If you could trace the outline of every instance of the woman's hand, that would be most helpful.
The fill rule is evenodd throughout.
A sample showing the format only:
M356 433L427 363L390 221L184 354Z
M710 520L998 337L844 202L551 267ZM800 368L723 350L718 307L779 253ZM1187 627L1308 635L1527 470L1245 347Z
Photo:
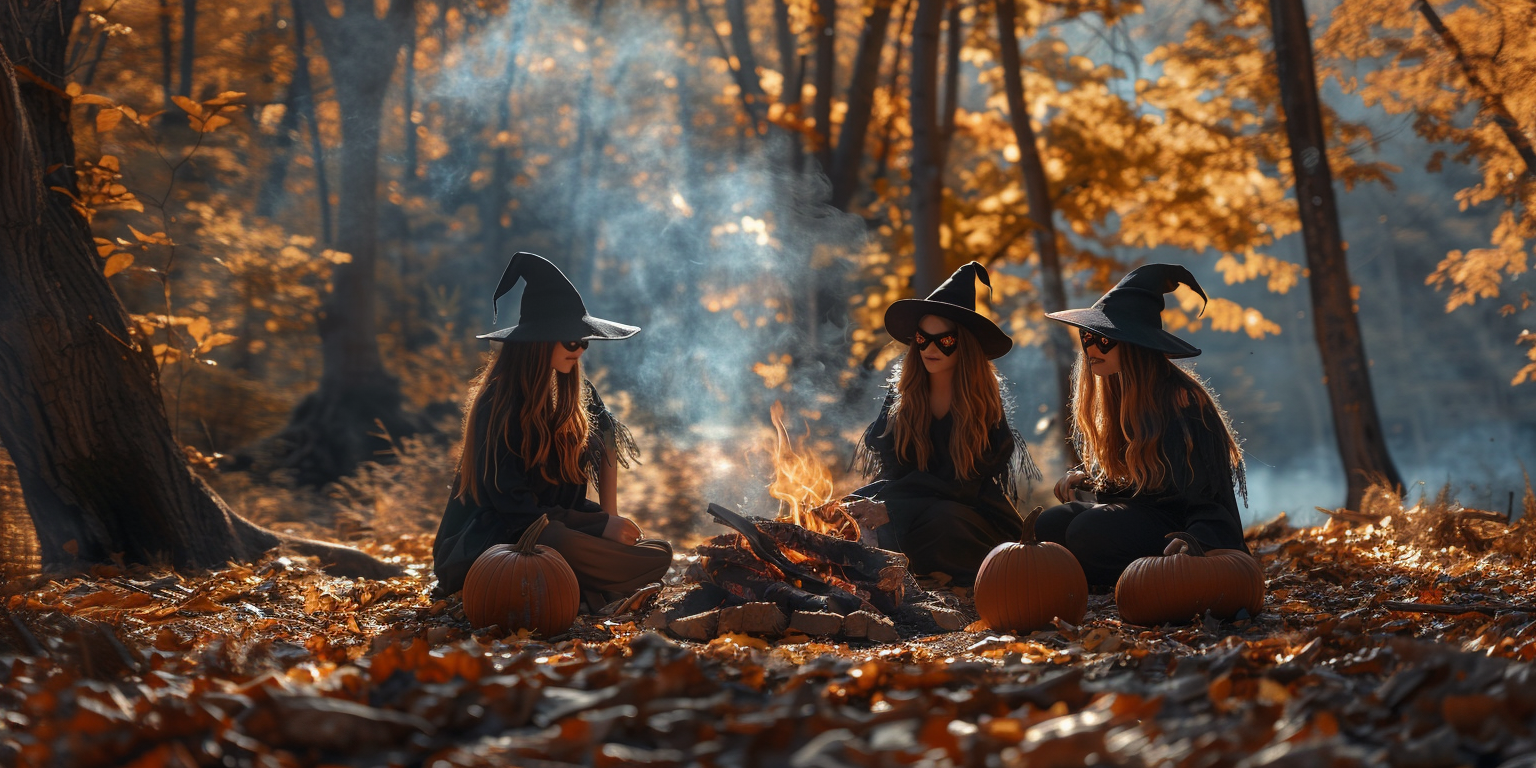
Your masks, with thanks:
M611 516L604 528L603 537L627 545L635 545L641 537L641 531L635 523L625 518L617 516Z
M1072 494L1074 489L1087 483L1089 476L1084 472L1073 470L1067 473L1054 487L1053 493L1060 502L1065 503L1073 500Z

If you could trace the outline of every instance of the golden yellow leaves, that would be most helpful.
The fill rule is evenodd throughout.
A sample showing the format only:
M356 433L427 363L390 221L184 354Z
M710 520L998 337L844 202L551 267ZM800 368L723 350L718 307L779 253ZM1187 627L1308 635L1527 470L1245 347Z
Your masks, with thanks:
M1536 381L1536 334L1524 329L1517 338L1516 343L1528 347L1527 354L1528 363L1519 370L1511 381L1511 385L1518 385L1530 381Z
M75 105L90 105L103 107L95 117L95 129L99 135L113 131L126 119L133 125L146 129L154 119L164 113L160 111L141 114L129 106L117 103L104 96L83 93L79 84L72 83L65 89ZM230 119L222 113L244 109L245 105L236 101L245 96L243 92L228 91L204 102L197 102L183 96L172 96L173 101L188 115L192 129L200 133L210 133L230 123Z
M119 249L135 247L142 251L147 251L150 245L175 246L170 238L163 232L156 232L152 234L146 234L129 225L129 229L136 242L132 242L122 238L116 238L115 242L106 238L94 237L98 256L107 260L104 266L104 275L109 278L133 266L136 257L129 251Z
M1305 272L1304 266L1250 251L1243 255L1244 260L1240 263L1233 254L1224 254L1215 265L1216 270L1221 273L1227 284L1240 283L1263 276L1268 276L1267 289L1272 292L1283 294L1296 285Z
M51 186L50 190L63 194L70 199L74 210L82 216L88 225L92 222L97 211L104 208L111 208L143 212L143 204L120 183L120 161L116 156L106 155L94 163L90 161L81 161L76 173L79 195L62 186Z
M237 338L230 334L213 331L212 322L205 317L171 316L160 314L134 314L129 316L134 324L131 329L134 334L146 339L152 338L163 329L168 342L153 344L151 352L160 367L187 359L212 365L212 361L203 360L202 356L217 347L234 342Z
M246 94L242 92L227 91L220 94L216 97L200 103L179 95L173 97L173 101L188 115L189 123L193 130L202 133L210 133L228 124L232 121L222 113L227 110L236 111L245 108L244 104L238 103L238 99L243 98Z
M1493 234L1494 248L1473 249L1469 251L1452 250L1426 279L1425 283L1438 289L1449 289L1450 293L1446 305L1446 312L1475 303L1478 298L1497 298L1505 274L1515 278L1528 270L1527 254L1520 228L1513 211L1505 209Z
M1190 288L1180 285L1174 295L1180 306L1163 310L1162 317L1164 328L1170 331L1198 331L1208 321L1212 330L1226 332L1244 332L1252 339L1262 339L1269 335L1279 335L1282 329L1278 324L1268 319L1256 308L1246 308L1228 299L1214 298L1205 304L1203 313L1193 315L1201 306L1201 299Z
M95 125L97 133L106 133L112 131L126 118L133 124L142 127L147 126L151 120L158 116L162 112L156 112L142 115L129 106L117 104L104 96L83 93L78 83L70 83L66 88L66 92L71 98L74 105L91 105L104 107L96 116Z

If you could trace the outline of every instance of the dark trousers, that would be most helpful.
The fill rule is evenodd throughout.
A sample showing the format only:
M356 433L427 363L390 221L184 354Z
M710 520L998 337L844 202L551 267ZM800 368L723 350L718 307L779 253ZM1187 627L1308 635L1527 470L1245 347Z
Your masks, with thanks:
M974 509L962 503L945 500L908 498L886 500L887 512L892 521L876 531L882 546L903 553L909 558L911 572L918 574L944 573L950 576L956 585L968 586L974 583L978 569L988 553L999 544L1010 540L1007 534L999 530Z
M538 543L550 547L560 553L573 570L589 609L595 611L613 601L626 597L647 584L660 581L671 565L672 551L670 544L662 540L640 540L636 545L627 545L617 541L573 530L561 522L551 521L539 537Z
M1162 554L1167 544L1166 534L1184 530L1172 516L1155 509L1137 505L1070 502L1044 510L1037 521L1035 530L1038 540L1060 544L1070 550L1080 563L1091 586L1113 587L1126 567L1138 558Z

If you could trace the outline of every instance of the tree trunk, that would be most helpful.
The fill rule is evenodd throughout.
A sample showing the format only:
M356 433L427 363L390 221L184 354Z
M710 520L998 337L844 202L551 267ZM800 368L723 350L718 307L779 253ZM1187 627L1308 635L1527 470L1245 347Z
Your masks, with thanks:
M1019 167L1025 189L1033 239L1040 264L1040 294L1044 312L1057 312L1067 308L1049 185L1027 109L1016 28L1015 0L998 0L996 8L1004 81L1010 119L1020 154ZM1047 330L1046 351L1052 363L1058 404L1057 420L1061 427L1067 469L1075 466L1081 461L1070 439L1072 421L1071 404L1071 372L1074 360L1073 329L1051 322Z
M295 51L295 65L293 87L295 98L295 108L308 124L312 161L316 176L316 195L323 242L326 246L334 245L333 218L331 207L329 179L314 99L314 90L309 65L310 60L307 51L307 21L299 0L291 0L294 17Z
M913 239L915 271L912 285L916 295L923 296L939 285L947 276L945 256L941 246L942 168L939 163L938 87L939 34L945 4L944 0L918 0L913 30L910 117L912 128L911 182Z
M94 48L94 52L85 68L81 82L83 86L88 87L93 84L100 63L103 57L105 48L111 36L103 32L99 34Z
M37 574L41 569L41 555L33 524L28 514L16 469L7 451L0 444L0 583L17 580Z
M839 134L835 153L830 170L832 188L831 205L846 211L859 187L868 128L872 112L881 59L894 0L875 0L861 32L847 97L848 108Z
M564 253L552 260L563 269L581 295L590 296L596 255L587 251L586 243L596 241L587 234L596 226L587 212L591 210L592 191L597 187L597 166L601 163L600 144L593 118L598 106L592 95L595 87L596 59L595 54L586 67L582 84L576 103L577 116L577 133L571 159ZM599 0L593 6L588 47L595 50L600 33L606 0ZM756 123L744 80L739 80L743 99L749 119Z
M896 48L887 88L893 99L899 88L903 59L906 53L907 31L914 0L904 0L902 11L896 28L895 41ZM871 179L877 181L885 178L888 172L895 122L895 118L893 114L886 118L882 126L882 132L874 170Z
M776 45L778 52L779 64L783 79L779 102L798 114L801 108L805 67L803 59L798 53L798 45L790 23L789 7L786 0L773 0L773 10ZM788 154L787 163L794 174L802 173L804 164L804 149L803 140L797 132L788 137Z
M727 17L730 27L730 36L731 46L739 63L741 75L741 83L749 114L756 124L766 112L767 98L762 88L757 62L751 40L751 31L746 15L745 0L726 0L725 5Z
M817 138L815 154L824 174L832 168L832 131L831 120L833 91L835 87L836 41L835 32L836 0L813 0L815 21L812 27L814 36L815 86L816 91L813 106L814 127Z
M163 102L162 108L167 111L174 109L174 105L172 101L173 89L174 47L172 37L172 11L168 0L158 0L158 13L161 55L161 82Z
M403 59L404 72L403 77L403 97L405 158L406 182L411 183L416 180L419 162L419 140L413 115L416 109L415 96L416 69L414 64L417 47L416 25L413 17L409 26Z
M324 368L319 389L300 403L275 447L280 467L294 469L299 483L320 484L336 479L388 447L386 441L374 435L380 422L391 435L409 434L413 429L402 413L399 383L384 370L376 338L378 234L378 160L383 103L397 56L415 21L413 1L394 0L383 18L376 17L372 0L346 0L342 17L332 17L324 0L300 0L296 4L314 25L328 57L342 120L340 205L337 212L337 248L352 257L332 270L332 290L324 302L319 323Z
M946 28L945 61L943 94L944 99L941 113L939 163L942 168L947 167L947 158L956 127L959 93L960 54L963 43L963 24L961 18L961 1L952 0L947 13Z
M296 75L290 83L284 103L285 107L283 116L269 145L270 154L266 176L261 184L255 211L256 215L269 218L275 214L279 203L286 195L286 179L292 159L291 154L300 126L301 114L298 102L297 85L298 79Z
M192 98L192 84L194 67L197 14L197 0L182 0L182 34L180 44L180 66L179 95Z
M88 226L65 195L49 190L57 186L76 192L73 137L62 87L64 32L78 10L78 0L24 1L11 5L12 24L0 25L0 440L10 452L36 533L43 566L56 568L120 559L135 563L167 562L179 568L215 567L233 559L246 560L281 542L279 537L238 517L189 469L165 415L154 358L130 331L125 313L102 273ZM383 575L382 564L354 550L309 542L332 561L345 560L369 573ZM18 86L15 65L25 66L55 87Z
M1329 165L1306 13L1302 0L1271 0L1271 16L1282 105L1307 258L1315 334L1322 360L1338 446L1347 478L1346 508L1357 509L1367 486L1380 479L1400 488L1402 481L1386 446L1370 382L1369 365L1351 292L1351 283Z
M494 257L502 255L511 222L503 223L503 217L509 217L510 191L514 176L512 151L509 145L510 136L513 129L512 97L515 92L518 69L517 56L521 50L527 22L528 2L517 2L513 10L512 24L506 51L507 60L503 76L504 90L498 104L498 140L494 156L488 208L484 217L484 225L489 236L487 252Z

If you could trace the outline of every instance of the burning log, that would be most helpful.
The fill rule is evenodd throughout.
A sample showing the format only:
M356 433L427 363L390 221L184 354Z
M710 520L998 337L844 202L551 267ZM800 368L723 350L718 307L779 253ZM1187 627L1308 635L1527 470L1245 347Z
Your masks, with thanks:
M855 540L847 540L813 532L792 523L773 521L765 521L759 524L760 529L782 546L841 568L851 581L873 583L879 591L891 593L898 604L908 576L908 559L902 554L870 547Z
M710 504L707 509L717 520L739 532L753 553L761 560L784 574L784 581L805 591L825 597L845 613L859 608L866 601L841 586L833 584L831 579L793 562L779 547L776 541L768 536L750 520L728 509L716 504Z
M674 606L646 619L646 627L665 627L677 637L702 640L719 631L779 636L788 631L814 636L835 636L889 643L898 638L895 621L924 632L952 630L962 625L965 617L945 603L946 595L925 593L910 573L905 555L880 549L863 525L876 525L884 510L829 500L833 487L830 471L800 442L793 445L783 424L783 405L775 403L772 414L777 439L773 447L775 478L768 492L781 502L779 520L750 519L720 505L709 504L708 513L735 532L716 536L696 547L698 558L684 573L684 578L698 585L690 594L711 590L717 601L706 608Z

